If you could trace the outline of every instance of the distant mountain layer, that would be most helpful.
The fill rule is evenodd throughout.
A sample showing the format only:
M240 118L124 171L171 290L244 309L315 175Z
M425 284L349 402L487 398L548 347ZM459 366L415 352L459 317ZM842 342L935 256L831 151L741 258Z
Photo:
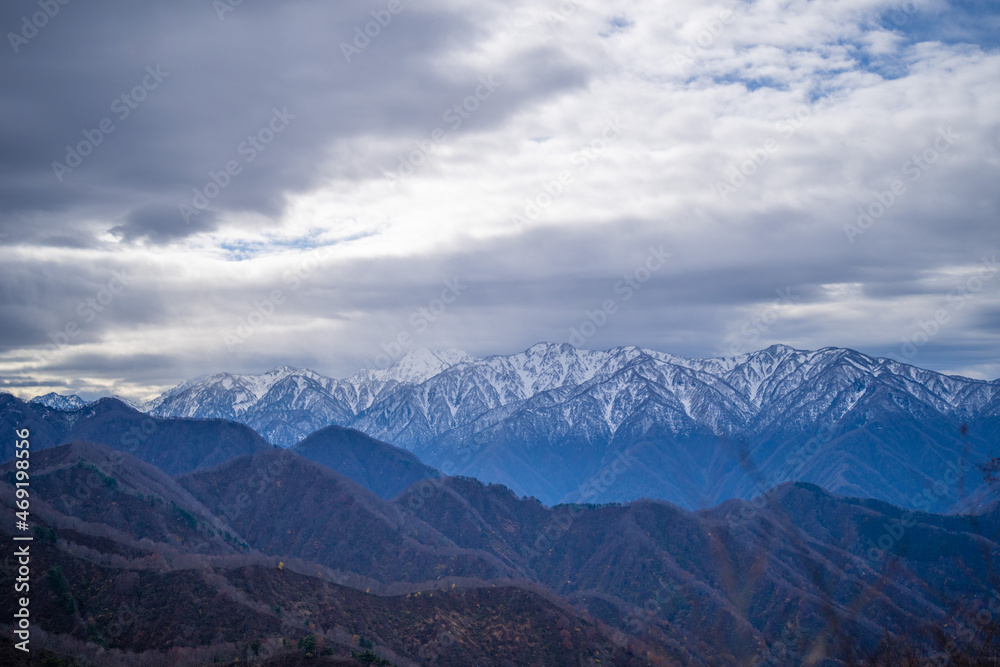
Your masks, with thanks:
M30 432L31 447L36 450L79 441L101 444L122 452L126 452L171 474L212 467L237 456L273 448L251 429L242 424L221 420L163 419L141 413L113 398L101 399L72 411L57 410L38 403L26 403L8 394L0 394L0 426L7 434L26 427ZM14 438L5 438L0 443L0 461L14 458Z
M423 464L414 454L369 437L359 431L335 426L330 426L314 433L290 449L302 457L337 471L385 499L391 499L418 480L440 477L439 471Z
M165 664L151 655L129 657L122 651L157 652L172 664L246 663L253 655L276 664L303 664L310 646L329 650L332 662L313 654L316 664L358 664L367 646L395 664L504 665L682 664L711 665L859 664L885 640L915 642L922 665L939 650L965 656L986 632L967 623L994 606L1000 565L1000 508L995 504L975 516L942 516L905 510L877 501L837 497L809 484L785 484L753 502L735 500L698 513L651 500L620 506L573 505L547 508L499 486L462 478L421 479L389 503L344 476L283 449L269 449L173 478L129 455L99 445L71 444L32 453L32 522L38 526L32 548L32 627L44 629L32 647L41 654L91 656L94 664ZM0 466L0 504L8 514L14 512L14 462ZM14 590L5 586L0 603L15 606ZM0 525L8 540L14 524Z
M37 396L30 400L31 403L66 411L75 410L83 407L88 403L76 395L63 396L54 392L48 394Z
M375 664L414 665L430 661L454 665L606 664L634 666L645 664L627 645L627 639L599 622L585 617L544 587L501 582L453 585L400 586L394 597L365 593L378 583L345 571L290 557L290 549L280 546L287 531L275 527L274 536L279 555L272 556L251 547L225 520L213 515L172 478L130 456L101 446L74 444L36 452L32 459L34 541L30 543L31 579L31 664L164 665L244 664L361 666ZM301 462L294 474L317 475L345 485L342 499L381 502L347 480L287 452L282 453ZM0 505L4 512L14 512L13 463L0 467ZM0 664L28 664L9 640L0 647ZM316 522L328 521L334 530L350 528L336 513L327 518L299 511ZM14 586L4 586L0 602L18 609ZM357 538L376 549L382 536L371 532ZM5 573L18 568L16 556L0 558ZM257 462L274 463L279 453L266 452ZM13 524L5 521L0 534L9 541ZM384 506L379 507L415 524L421 522ZM91 494L84 502L74 497L81 487ZM292 484L285 484L285 495L292 497ZM245 489L252 478L241 479Z
M974 466L1000 447L1000 383L950 376L836 347L808 352L778 345L754 353L719 359L688 359L632 346L591 352L566 345L539 344L517 355L476 358L462 352L413 352L386 370L363 371L341 381L285 367L257 376L222 374L193 380L170 390L144 408L157 415L224 418L248 424L273 442L288 447L329 424L347 426L411 451L436 469L499 483L549 504L567 501L611 502L652 496L690 508L707 507L729 498L750 498L784 481L805 480L837 493L879 498L901 506L942 511L962 504L964 496L981 492L982 480Z
M195 379L182 384L142 407L145 411L158 416L227 419L247 424L274 444L288 448L318 430L330 425L345 425L357 414L398 387L419 384L458 363L475 361L473 357L461 352L437 352L421 351L406 356L390 368L382 370L363 370L344 380L335 380L311 371L281 366L261 375L238 375L226 373Z

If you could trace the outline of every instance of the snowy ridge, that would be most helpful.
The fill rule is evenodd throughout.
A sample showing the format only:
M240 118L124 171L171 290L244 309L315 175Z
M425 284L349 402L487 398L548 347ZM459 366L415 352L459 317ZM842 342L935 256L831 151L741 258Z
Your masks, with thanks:
M63 396L51 391L50 393L32 398L29 402L33 404L40 404L55 409L65 411L72 411L84 407L88 403L76 395Z
M946 466L991 455L1000 430L1000 383L950 376L837 347L810 351L779 345L735 357L691 359L628 345L599 352L543 342L518 353L478 358L458 350L410 352L387 369L363 369L344 379L329 378L310 370L281 367L256 375L218 374L183 383L142 408L156 415L231 419L248 425L276 445L290 446L328 425L344 425L417 454L425 463L447 472L506 484L519 494L535 496L548 504L579 501L581 490L601 478L601 491L587 502L625 501L641 497L662 498L694 509L735 497L751 498L780 480L809 481L834 492L880 498L902 506L938 480ZM625 474L608 477L608 467L618 456L633 462ZM952 492L938 502L942 510L961 500ZM968 490L976 493L975 479L967 476ZM743 466L751 459L755 474ZM63 405L56 396L44 400Z
M415 350L385 369L363 369L344 379L333 379L309 370L282 366L257 375L217 374L184 382L138 409L160 416L224 418L246 423L277 444L288 447L318 429L333 424L352 426L382 440L418 450L439 448L448 434L487 432L514 418L520 428L531 413L539 416L553 433L573 433L575 429L596 429L613 438L623 426L652 423L676 433L704 429L711 433L736 435L767 430L812 429L835 422L851 411L863 410L876 391L907 398L947 416L966 417L995 412L1000 401L1000 383L946 376L888 359L876 358L838 347L808 352L781 345L733 357L691 359L631 346L599 351L578 349L566 344L539 343L520 353L479 358L458 350ZM51 394L34 400L71 410L80 400Z

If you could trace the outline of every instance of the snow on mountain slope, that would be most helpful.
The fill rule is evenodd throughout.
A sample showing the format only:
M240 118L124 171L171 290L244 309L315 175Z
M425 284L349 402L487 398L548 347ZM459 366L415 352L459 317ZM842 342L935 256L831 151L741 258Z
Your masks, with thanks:
M761 464L819 483L838 484L843 493L863 493L905 505L949 463L988 451L989 443L982 438L962 444L959 423L1000 417L1000 383L951 377L844 349L801 351L783 345L725 360L690 360L631 347L596 352L555 345L536 345L523 353L457 365L421 383L397 387L348 422L349 426L413 451L430 465L491 481L503 481L522 494L536 496L548 503L571 499L588 480L608 477L606 466L620 453L643 452L643 460L627 475L614 477L593 500L618 501L648 495L695 507L731 497L750 497L770 487L769 471L754 471ZM848 451L831 448L799 455L810 436L842 442ZM939 499L943 508L961 491L956 486ZM760 463L744 463L741 448ZM865 435L864 430L876 423L881 432ZM763 474L763 489L751 480ZM803 460L790 468L784 462Z
M889 385L946 414L973 414L978 406L985 407L1000 391L998 384L943 376L886 360L875 359L850 350L830 348L813 352L778 346L736 358L713 360L690 360L631 347L598 352L577 350L567 345L536 345L523 353L457 365L421 383L401 387L356 416L349 425L388 441L410 447L478 420L494 421L489 412L520 401L530 410L532 398L566 386L580 389L565 396L567 401L586 399L613 435L625 418L655 403L717 433L737 434L835 423L847 413L865 392L876 386ZM679 430L691 426L680 418L675 425Z
M475 361L474 357L459 351L435 352L420 350L406 355L390 368L379 370L362 370L350 377L340 380L327 377L310 370L282 366L258 375L240 375L225 373L198 378L181 384L145 405L144 410L156 416L223 418L247 424L276 444L289 447L317 430L333 424L344 424L360 411L368 407L383 394L399 386L423 382L455 364Z
M811 351L776 345L750 354L714 359L689 359L632 346L597 351L541 342L520 353L476 358L462 351L413 351L385 370L364 369L345 379L333 379L308 370L280 367L259 375L217 374L183 383L144 407L155 416L218 417L246 423L276 445L291 446L328 425L347 426L417 454L424 462L452 474L465 474L508 484L518 492L550 503L575 498L596 478L603 480L591 501L625 500L645 495L694 507L731 497L751 497L768 488L777 477L841 486L830 491L868 494L905 506L915 493L936 483L935 475L949 463L990 450L1000 422L1000 383L949 376L838 347ZM607 467L619 456L636 461L626 474L608 476ZM817 448L803 444L819 434L832 444ZM965 422L970 426L968 440L958 427Z
M631 346L602 351L581 350L565 344L538 344L518 354L477 358L458 350L410 352L388 369L364 369L345 379L332 379L308 370L280 367L259 375L220 374L186 382L149 403L144 409L159 416L219 417L241 421L261 430L271 440L287 447L309 434L306 429L344 423L378 438L415 449L455 429L496 422L495 410L523 403L523 409L536 409L531 399L562 388L576 388L562 400L585 401L613 435L627 417L654 404L673 413L671 428L684 429L696 424L719 434L793 429L840 420L874 386L889 386L945 414L971 416L994 404L1000 393L1000 384L948 376L839 348L804 351L781 345L734 357L714 359L689 359ZM300 426L277 425L285 409ZM287 433L274 439L278 429Z
M32 398L29 402L33 404L40 404L57 410L68 411L79 409L88 403L76 395L63 396L54 392L49 393Z
M383 370L371 371L374 379L386 383L393 382L401 384L414 384L422 382L457 364L468 363L474 363L477 359L462 351L454 350L433 351L425 349L419 349L404 355L398 362ZM345 380L350 382L351 378Z

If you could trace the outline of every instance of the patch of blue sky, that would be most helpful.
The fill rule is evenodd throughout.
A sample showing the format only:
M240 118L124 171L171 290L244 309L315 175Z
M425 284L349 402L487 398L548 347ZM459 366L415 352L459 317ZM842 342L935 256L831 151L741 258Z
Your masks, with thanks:
M601 37L607 38L614 34L628 31L630 29L634 26L634 22L623 15L609 17L606 21L606 28L600 34Z
M374 235L374 233L367 233L357 234L331 241L321 241L318 233L289 239L243 240L228 241L220 244L219 248L224 251L229 259L233 261L243 261L270 254L276 254L291 250L307 251L323 247L333 246Z
M879 75L883 79L889 80L901 78L907 75L909 70L909 62L898 53L882 54L872 54L860 49L855 55L855 61L858 65L858 69Z
M779 81L766 77L743 76L738 73L727 73L729 74L713 76L711 81L718 85L731 85L736 84L743 85L748 91L752 92L762 88L770 88L778 90L787 90L789 87L787 83Z
M937 42L952 46L968 46L988 51L1000 48L1000 0L903 0L890 9L882 12L867 26L873 30L893 32L898 37L891 50L874 50L865 39L839 42L839 46L846 47L851 69L875 74L887 81L907 76L910 70L913 45L925 42ZM789 87L783 82L736 72L707 77L695 71L684 78L688 86L704 85L708 80L713 85L743 84L750 92L766 87L786 91ZM818 74L809 94L811 103L840 90L837 77L845 68L838 68Z
M906 0L895 7L882 13L878 20L879 27L896 32L903 37L904 45L933 41L951 45L968 44L976 45L985 50L993 50L1000 47L1000 2L989 0L951 0L945 3L928 0Z
M966 45L987 50L996 49L1000 44L1000 3L980 0L957 0L945 3L928 0L906 0L879 15L872 27L879 30L892 31L898 38L893 49L887 52L876 52L863 43L849 44L857 69L875 74L887 80L896 79L906 76L909 71L909 47L923 42L936 42L952 46Z

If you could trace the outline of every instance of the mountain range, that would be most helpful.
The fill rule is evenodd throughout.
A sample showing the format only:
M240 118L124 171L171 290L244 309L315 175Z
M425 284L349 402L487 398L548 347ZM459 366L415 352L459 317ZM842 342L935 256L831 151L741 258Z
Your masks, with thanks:
M22 429L30 430L32 448L43 449L73 442L91 442L101 444L122 452L127 452L172 474L214 466L237 456L273 448L262 437L245 425L225 420L188 420L151 417L113 398L104 398L71 411L55 409L36 402L24 402L9 394L0 394L0 426L7 434ZM15 457L14 438L5 438L0 443L0 459L7 460Z
M694 360L631 346L591 352L563 344L538 344L519 354L479 358L457 351L410 353L386 370L363 370L341 381L311 371L282 367L260 375L219 374L187 381L139 408L157 417L220 418L247 424L273 444L289 447L331 424L348 427L416 454L423 463L450 475L464 475L500 484L550 505L562 502L625 502L644 497L663 499L691 509L709 507L730 498L750 499L784 481L808 481L836 493L881 499L903 507L947 511L983 489L974 467L996 452L1000 428L1000 382L950 376L839 347L807 352L780 345L734 357Z
M496 575L503 567L478 567L490 559L489 553L460 549L424 522L328 469L281 449L238 457L209 477L196 472L175 478L127 454L101 445L74 443L37 451L32 459L32 519L31 568L32 660L45 665L113 665L292 664L359 665L384 664L413 665L441 656L440 664L584 664L596 659L608 664L645 665L628 647L624 635L573 608L553 592L531 582L476 578ZM0 468L0 503L6 512L15 510L14 462ZM7 640L0 647L3 664L22 664L22 657ZM273 475L271 483L254 492L253 472ZM317 539L325 547L319 561L295 557L315 550ZM14 586L5 586L0 596L5 604L16 605ZM19 568L9 554L1 563L5 576ZM9 540L13 524L5 521L0 531ZM245 512L221 510L228 501ZM471 575L442 579L452 571ZM245 506L238 499L250 489Z
M682 440L663 422L643 431L642 446L620 450L580 486L580 502L546 504L515 489L430 467L411 452L347 426L329 425L287 448L271 445L246 425L224 419L150 416L111 397L65 410L0 394L0 428L31 430L31 501L34 635L40 659L56 664L236 664L655 665L899 664L908 653L925 661L972 656L1000 657L1000 506L997 483L965 464L934 469L939 437L966 452L992 436L988 405L973 412L916 414L933 399L902 401L891 412L882 396L902 396L880 386L869 393L867 412L845 411L836 424L856 438L811 436L796 456L804 463L821 454L856 466L868 446L866 463L891 480L893 465L879 463L884 443L920 443L907 460L940 483L925 486L907 509L862 493L848 498L807 482L762 477L748 438L699 427ZM689 446L700 441L723 447L751 480L751 500L731 499L694 511L657 498L598 503L594 497L628 484L634 470L655 469L657 448ZM388 390L372 399L372 407L418 392L472 363L434 355L439 364L409 365L409 377L382 372ZM16 461L0 465L0 505L15 512ZM569 390L546 390L567 400L605 382L596 375ZM931 513L951 492L966 502L960 514ZM542 430L550 413L520 404L507 423L520 411L533 414ZM826 371L811 376L814 388L842 366L832 361ZM993 384L953 379L966 394ZM542 446L534 475L549 465L552 448ZM639 411L647 417L668 401L662 397ZM3 458L14 458L13 444L4 442ZM904 385L895 372L880 383ZM809 466L784 464L794 475ZM8 589L0 604L16 605ZM0 659L16 658L5 644ZM636 374L652 373L642 360Z
M1000 614L1000 504L973 516L946 516L909 512L879 501L837 497L806 483L785 483L751 503L735 500L695 513L661 501L637 501L626 506L565 505L554 508L470 478L442 477L419 480L390 502L341 474L288 450L268 448L207 468L171 475L122 451L91 443L69 443L32 453L33 593L36 650L55 659L119 665L223 663L300 664L304 653L320 664L532 665L774 665L797 664L842 665L875 654L891 638L920 638L926 651L945 649L957 655L975 648L961 632L968 620L994 608ZM0 466L0 506L15 511L14 461ZM15 605L13 587L3 587L0 604ZM350 453L373 443L342 441ZM965 637L949 648L940 637ZM0 529L9 538L13 524L5 521Z

